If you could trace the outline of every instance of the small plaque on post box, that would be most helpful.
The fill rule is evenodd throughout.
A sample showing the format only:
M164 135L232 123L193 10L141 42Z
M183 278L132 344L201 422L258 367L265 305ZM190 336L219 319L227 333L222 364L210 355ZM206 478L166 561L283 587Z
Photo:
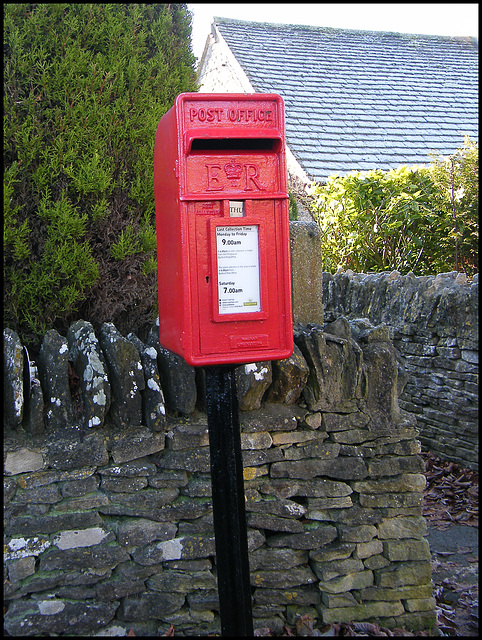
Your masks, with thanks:
M230 200L229 203L229 213L230 217L244 217L245 213L244 212L244 202L242 201L238 201Z
M293 350L289 225L283 100L277 94L212 94L186 93L178 96L173 107L161 119L157 129L154 153L154 185L156 212L158 269L159 335L161 345L180 355L190 364L196 366L275 360L289 357Z

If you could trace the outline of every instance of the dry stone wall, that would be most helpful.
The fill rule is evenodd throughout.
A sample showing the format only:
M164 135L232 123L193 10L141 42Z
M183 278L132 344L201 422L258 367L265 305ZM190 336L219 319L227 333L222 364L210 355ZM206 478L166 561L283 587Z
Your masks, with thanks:
M462 273L452 272L431 276L415 277L413 273L403 276L398 273L358 274L348 271L335 274L323 273L324 320L332 321L340 317L355 318L366 318L375 324L385 323L389 329L393 343L403 358L408 380L400 399L400 406L416 418L422 446L444 458L478 471L478 274L470 284Z
M133 333L124 338L111 323L96 331L85 321L72 324L65 338L53 330L46 333L36 365L25 360L20 339L13 331L4 330L5 387L4 518L5 552L5 630L12 636L64 634L67 628L72 635L161 635L173 624L177 635L220 633L212 511L207 420L203 408L203 374L160 346L155 326L144 344ZM406 380L402 364L385 327L360 320L339 319L327 324L296 324L294 356L283 361L247 364L237 368L254 622L255 629L268 627L279 633L304 613L316 618L316 624L374 619L385 626L425 629L435 625L435 601L432 595L429 548L421 505L425 481L415 420L399 406L398 398Z

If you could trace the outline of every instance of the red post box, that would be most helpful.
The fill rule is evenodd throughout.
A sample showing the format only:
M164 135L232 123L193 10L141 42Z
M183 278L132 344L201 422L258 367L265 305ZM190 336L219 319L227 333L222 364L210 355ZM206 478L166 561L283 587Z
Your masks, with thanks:
M160 343L166 348L180 355L191 365L198 366L282 359L290 356L293 350L288 202L285 151L284 110L281 97L274 94L214 94L184 93L177 97L174 105L160 120L156 134L154 153L154 187L156 212Z

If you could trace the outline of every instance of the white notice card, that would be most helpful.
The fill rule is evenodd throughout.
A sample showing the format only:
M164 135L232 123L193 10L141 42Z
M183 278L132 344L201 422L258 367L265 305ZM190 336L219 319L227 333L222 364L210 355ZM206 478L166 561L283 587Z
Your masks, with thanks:
M261 308L260 297L260 281L258 225L242 226L234 226L216 227L219 314L259 312Z

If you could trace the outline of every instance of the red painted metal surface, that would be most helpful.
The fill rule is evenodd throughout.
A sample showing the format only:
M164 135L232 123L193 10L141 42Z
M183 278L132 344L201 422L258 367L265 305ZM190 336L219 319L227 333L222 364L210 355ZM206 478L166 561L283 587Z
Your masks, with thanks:
M210 94L186 93L178 96L173 107L162 117L157 128L154 153L154 182L157 234L160 343L166 348L180 355L191 365L200 366L282 359L291 355L293 348L288 202L285 150L284 109L281 96L273 94Z

